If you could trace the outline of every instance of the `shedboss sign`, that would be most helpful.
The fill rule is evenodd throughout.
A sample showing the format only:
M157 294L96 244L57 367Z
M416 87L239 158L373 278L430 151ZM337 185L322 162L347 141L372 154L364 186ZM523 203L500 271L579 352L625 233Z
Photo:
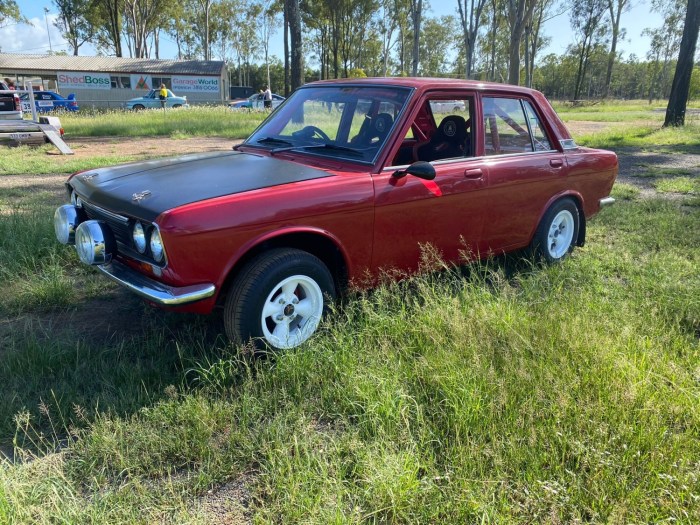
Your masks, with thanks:
M205 77L183 76L173 76L171 80L172 89L175 93L184 92L218 92L220 88L220 79L217 77Z
M66 72L68 73L59 73L57 76L58 84L61 89L111 89L110 74L90 73Z

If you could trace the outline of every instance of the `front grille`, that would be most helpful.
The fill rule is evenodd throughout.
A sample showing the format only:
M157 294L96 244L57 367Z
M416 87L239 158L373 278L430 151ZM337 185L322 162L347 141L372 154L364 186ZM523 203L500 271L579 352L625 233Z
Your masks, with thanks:
M110 228L114 234L116 240L121 244L129 247L131 243L131 232L129 226L129 222L128 218L115 214L82 200L82 206L88 218L92 220L97 220L105 222Z

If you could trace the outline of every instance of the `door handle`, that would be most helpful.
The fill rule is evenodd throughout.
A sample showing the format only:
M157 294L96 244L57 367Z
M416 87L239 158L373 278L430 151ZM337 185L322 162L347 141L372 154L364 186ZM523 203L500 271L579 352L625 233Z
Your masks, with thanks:
M482 169L477 168L475 169L469 169L465 170L464 175L465 178L470 179L478 179L482 178L483 174Z
M549 162L551 167L558 168L562 167L563 165L563 161L560 159L551 159Z

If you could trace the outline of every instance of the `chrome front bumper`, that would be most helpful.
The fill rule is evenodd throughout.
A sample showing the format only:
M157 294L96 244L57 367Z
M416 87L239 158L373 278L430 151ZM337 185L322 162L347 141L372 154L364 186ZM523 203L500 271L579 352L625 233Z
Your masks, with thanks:
M186 304L208 298L214 295L216 288L214 284L201 284L182 287L172 287L149 278L121 263L114 260L108 264L96 266L102 273L114 281L140 296L158 305L173 306Z
M615 203L615 199L611 197L608 196L599 200L599 204L601 208L607 206L611 205Z

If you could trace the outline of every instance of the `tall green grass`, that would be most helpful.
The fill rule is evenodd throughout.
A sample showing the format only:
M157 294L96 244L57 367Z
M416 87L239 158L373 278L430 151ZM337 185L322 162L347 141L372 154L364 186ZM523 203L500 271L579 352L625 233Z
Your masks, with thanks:
M24 333L10 334L0 367L3 385L12 380L13 404L1 408L0 442L14 441L39 456L33 461L0 467L0 521L11 523L211 523L206 494L244 479L251 498L248 511L256 522L303 523L630 523L671 521L690 524L700 522L700 367L700 227L700 210L661 199L635 199L633 194L589 223L588 244L562 265L542 267L510 258L425 275L354 297L331 315L318 336L298 350L255 361L208 334L209 326L166 314L109 342L95 342L78 332L47 344ZM8 424L18 412L16 436Z
M178 138L193 136L213 136L240 139L247 137L254 128L268 115L264 112L235 111L223 106L210 107L202 106L163 110L158 109L138 111L115 110L106 112L82 114L78 113L61 115L61 123L69 136L131 137L148 136L174 136Z

